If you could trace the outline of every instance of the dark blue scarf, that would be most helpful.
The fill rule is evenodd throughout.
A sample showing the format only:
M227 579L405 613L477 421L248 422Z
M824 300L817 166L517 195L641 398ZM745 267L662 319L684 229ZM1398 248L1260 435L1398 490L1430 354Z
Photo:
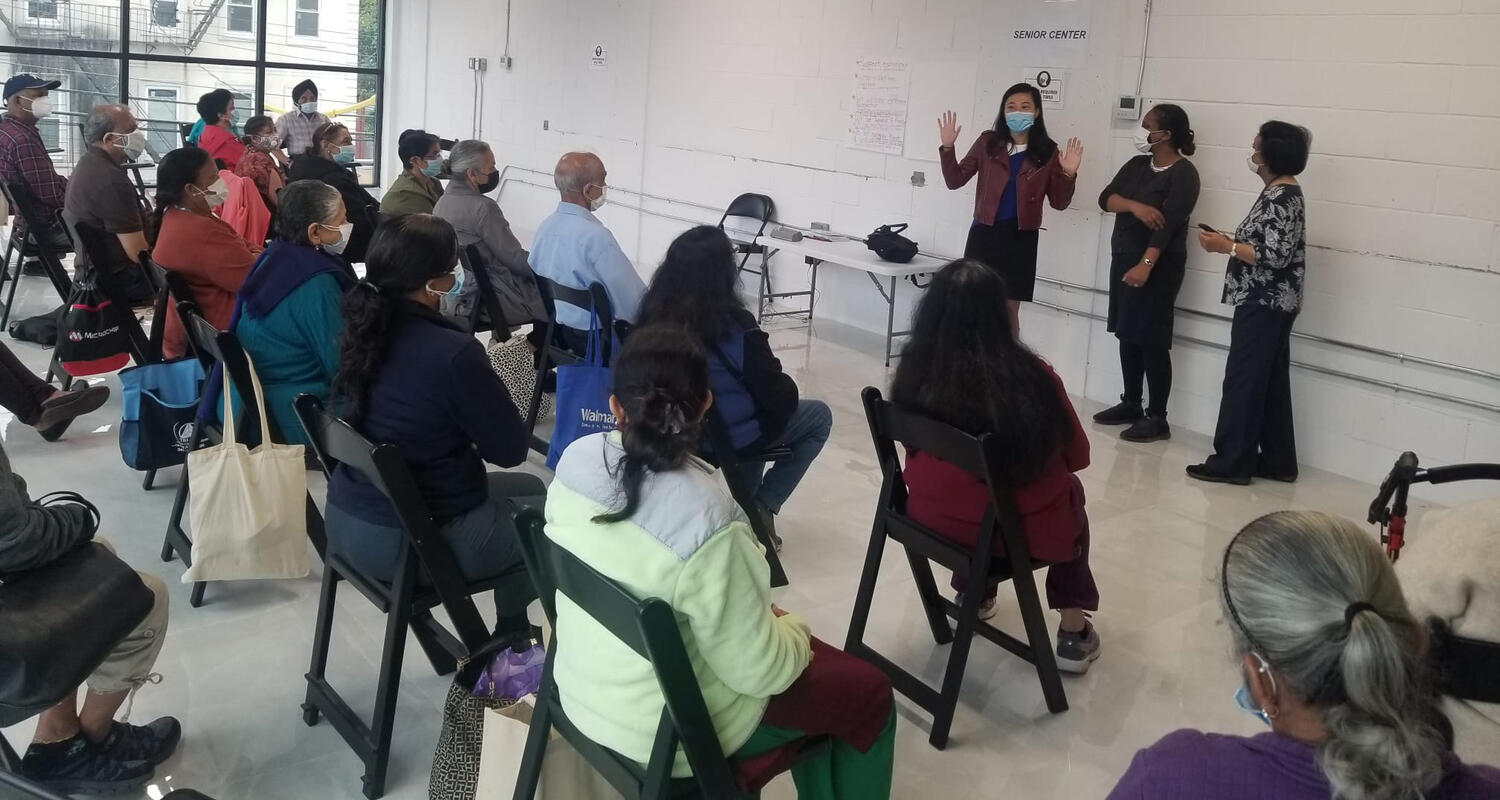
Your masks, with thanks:
M238 293L238 302L231 328L232 330L246 309L256 318L265 318L290 294L305 283L321 274L332 274L338 282L341 290L347 291L357 280L351 267L338 256L308 245L299 245L277 240L267 247L255 264Z

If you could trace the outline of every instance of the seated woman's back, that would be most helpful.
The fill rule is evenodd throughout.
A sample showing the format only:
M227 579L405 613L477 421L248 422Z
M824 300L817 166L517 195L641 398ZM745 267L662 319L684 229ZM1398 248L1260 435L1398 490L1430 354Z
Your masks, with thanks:
M810 649L807 625L794 615L774 616L770 604L768 568L746 518L709 466L692 455L709 396L706 365L701 348L684 331L652 326L633 332L615 363L613 406L624 430L581 438L566 449L547 497L547 537L640 597L660 596L673 606L709 712L726 753L740 748L758 725L770 697L785 690L807 666ZM647 762L663 703L651 666L561 595L558 599L556 680L571 720L591 739L637 761Z

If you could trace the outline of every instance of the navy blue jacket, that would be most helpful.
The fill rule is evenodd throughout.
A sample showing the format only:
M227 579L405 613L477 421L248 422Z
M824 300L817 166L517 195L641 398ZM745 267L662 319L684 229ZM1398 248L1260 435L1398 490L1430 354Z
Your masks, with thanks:
M767 334L757 327L754 317L747 311L736 311L728 332L707 345L711 389L714 395L714 403L725 423L736 451L768 446L783 432L798 403L798 390L794 380L783 372L779 361L772 352Z
M507 391L478 340L426 307L404 299L390 333L387 355L369 393L359 428L371 441L399 446L436 521L441 525L480 506L487 499L486 462L510 468L524 462L529 447L524 425ZM393 509L376 487L341 465L335 472L328 491L329 502L356 517L372 524L394 527L401 525Z

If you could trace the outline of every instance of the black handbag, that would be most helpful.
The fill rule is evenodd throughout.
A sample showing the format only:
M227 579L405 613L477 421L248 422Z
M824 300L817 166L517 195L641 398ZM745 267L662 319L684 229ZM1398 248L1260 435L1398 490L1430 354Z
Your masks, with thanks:
M918 254L918 243L900 234L908 228L908 224L902 223L897 225L882 225L866 237L866 246L882 259L896 263L908 263Z
M101 664L112 649L147 617L154 603L154 596L135 571L102 544L90 542L73 549L56 560L35 569L0 576L0 727L10 726L51 707L70 694ZM36 504L77 503L90 509L97 529L100 514L93 505L73 492L58 492L39 499Z

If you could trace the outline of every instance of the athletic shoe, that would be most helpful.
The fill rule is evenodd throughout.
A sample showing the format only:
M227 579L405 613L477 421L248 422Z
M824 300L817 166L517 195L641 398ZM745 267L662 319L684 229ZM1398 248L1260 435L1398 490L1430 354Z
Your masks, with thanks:
M996 614L996 597L992 597L982 600L978 608L978 619L984 621L992 619ZM958 593L955 597L955 603L961 607L964 602L964 594Z
M33 743L27 750L21 762L21 775L58 793L119 794L139 791L154 775L154 766L146 761L121 761L110 756L99 746L91 742L81 733L63 742L41 744Z
M1122 395L1120 403L1097 413L1093 417L1094 422L1106 425L1124 425L1133 423L1143 418L1144 410L1139 400L1133 401Z
M121 762L142 761L154 766L164 762L174 751L181 737L181 724L173 717L162 717L144 726L137 726L117 721L113 722L110 731L98 746L107 755Z
M1092 662L1100 656L1101 642L1094 626L1086 621L1085 629L1080 632L1069 632L1059 629L1057 633L1056 660L1059 670L1074 674L1083 674L1087 672Z
M1146 443L1171 439L1171 429L1164 416L1160 416L1148 414L1137 421L1127 429L1121 433L1121 438L1127 441L1141 443Z
M46 441L56 441L66 430L69 425L76 417L95 411L107 402L110 396L110 388L102 383L92 386L83 381L75 381L71 389L42 402L42 413L34 426Z
M1186 474L1190 477L1202 481L1214 483L1221 483L1237 485L1249 485L1252 479L1248 476L1232 476L1212 470L1205 463L1186 467Z

